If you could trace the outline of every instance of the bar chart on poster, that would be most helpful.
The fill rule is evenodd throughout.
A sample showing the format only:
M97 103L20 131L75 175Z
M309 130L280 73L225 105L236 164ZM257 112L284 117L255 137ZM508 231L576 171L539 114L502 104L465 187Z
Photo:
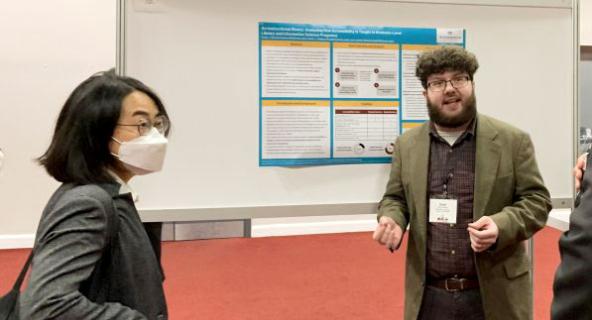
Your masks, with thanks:
M481 65L474 78L478 111L514 125L529 133L534 143L539 167L553 198L572 198L570 170L574 155L575 70L574 3L564 0L528 1L435 1L255 0L251 1L129 0L120 4L118 71L138 78L150 85L161 95L173 122L167 158L163 172L136 181L135 186L143 197L139 205L146 220L177 221L212 218L224 219L306 215L372 213L384 190L389 173L392 143L400 133L428 119L421 87L414 77L414 57L435 45L449 44L463 46L476 55ZM452 35L452 44L438 38L439 33Z

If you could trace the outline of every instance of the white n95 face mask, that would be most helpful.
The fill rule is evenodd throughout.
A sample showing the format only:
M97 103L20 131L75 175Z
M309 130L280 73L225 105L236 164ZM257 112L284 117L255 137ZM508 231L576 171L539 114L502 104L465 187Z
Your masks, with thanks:
M119 153L118 155L114 155L125 165L128 170L137 175L142 175L154 172L161 171L166 153L166 149L168 141L157 129L153 128L148 134L128 141L120 141L113 137L111 138L115 141L120 144Z

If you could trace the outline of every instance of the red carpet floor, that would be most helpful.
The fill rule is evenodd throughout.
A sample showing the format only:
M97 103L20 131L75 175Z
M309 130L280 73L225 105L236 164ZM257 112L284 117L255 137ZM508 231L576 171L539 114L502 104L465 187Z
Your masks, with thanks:
M255 319L259 320L278 319L401 319L403 311L403 290L404 256L402 250L393 254L373 243L370 233L350 233L344 234L245 239L209 240L165 243L163 249L163 261L167 279L165 286L171 319ZM547 227L535 236L535 319L548 319L551 300L553 275L559 261L557 242L561 232ZM9 289L29 250L0 250L0 292L5 292Z

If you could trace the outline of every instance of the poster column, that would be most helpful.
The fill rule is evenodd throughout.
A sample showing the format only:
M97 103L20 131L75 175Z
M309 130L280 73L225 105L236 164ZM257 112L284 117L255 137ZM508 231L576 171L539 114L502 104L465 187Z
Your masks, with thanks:
M323 159L330 157L330 105L329 99L330 77L330 43L326 42L306 41L287 41L265 40L261 42L261 83L262 89L261 112L261 148L260 163L267 165L298 165L305 164L306 160Z

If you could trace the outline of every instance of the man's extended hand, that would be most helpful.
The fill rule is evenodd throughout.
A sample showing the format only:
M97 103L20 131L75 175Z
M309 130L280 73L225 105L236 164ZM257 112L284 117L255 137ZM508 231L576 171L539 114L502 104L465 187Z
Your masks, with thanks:
M581 186L581 181L583 177L583 171L585 170L586 164L587 153L584 153L578 158L575 166L573 169L573 173L575 180L575 187L576 191L579 191Z
M380 217L378 225L376 229L373 234L373 239L378 242L382 245L386 245L391 252L398 249L403 235L403 231L401 227L396 224L394 220L385 216Z
M481 252L486 250L492 246L496 242L499 235L499 230L492 218L488 216L484 216L475 222L468 224L468 230L470 237L471 245L472 249L476 252Z

